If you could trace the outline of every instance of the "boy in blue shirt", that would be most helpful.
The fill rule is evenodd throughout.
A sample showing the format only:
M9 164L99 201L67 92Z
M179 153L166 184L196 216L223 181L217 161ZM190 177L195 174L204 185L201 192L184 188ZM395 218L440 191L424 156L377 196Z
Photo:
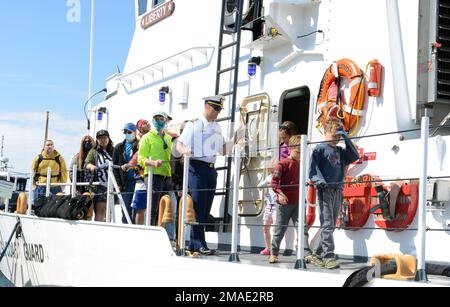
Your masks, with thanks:
M335 256L334 251L335 248L333 234L343 198L343 182L345 174L345 167L359 159L359 154L357 149L349 138L343 127L342 123L339 119L333 118L325 123L324 132L325 142L317 146L312 153L309 177L313 180L317 189L317 193L320 210L321 233L321 237L319 245L311 260L311 263L330 269L338 268L340 266ZM342 136L345 141L345 149L337 145Z

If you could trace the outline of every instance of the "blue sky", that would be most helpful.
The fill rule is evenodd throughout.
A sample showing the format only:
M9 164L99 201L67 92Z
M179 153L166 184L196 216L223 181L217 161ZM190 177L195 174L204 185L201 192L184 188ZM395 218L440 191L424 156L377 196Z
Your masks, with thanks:
M67 161L77 152L79 141L86 130L83 108L87 96L88 86L90 13L90 0L57 0L29 1L0 1L0 8L0 111L0 134L5 136L5 156L9 157L12 165L19 171L28 171L32 159L39 151L43 142L46 110L50 112L50 126L49 137L55 140L56 149L61 151ZM113 1L109 0L95 0L95 17L93 81L93 93L105 87L105 79L117 71L117 67L122 70L126 60L135 25L134 18L134 0ZM70 13L76 12L80 3L79 21L69 22Z

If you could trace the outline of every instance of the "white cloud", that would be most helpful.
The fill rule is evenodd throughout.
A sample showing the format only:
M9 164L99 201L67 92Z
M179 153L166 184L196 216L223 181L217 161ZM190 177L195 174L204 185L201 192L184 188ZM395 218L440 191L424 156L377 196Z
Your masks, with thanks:
M0 114L0 135L5 136L5 157L8 157L10 161L9 165L13 167L15 171L28 172L30 171L33 158L41 151L43 144L45 132L45 113L31 112L15 112L13 113L4 113ZM56 150L60 152L68 164L71 158L79 149L80 142L83 135L87 133L85 122L82 118L78 119L68 118L55 113L50 113L49 128L49 133L48 137L54 141Z

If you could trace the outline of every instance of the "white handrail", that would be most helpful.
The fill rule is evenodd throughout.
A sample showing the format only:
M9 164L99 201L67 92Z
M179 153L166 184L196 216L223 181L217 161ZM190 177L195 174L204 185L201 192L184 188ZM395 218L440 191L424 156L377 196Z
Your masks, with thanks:
M305 208L306 200L306 170L307 152L308 148L307 143L307 135L301 135L300 153L300 166L299 189L299 202L298 225L298 235L297 256L297 260L295 266L296 269L306 269L306 265L304 260L305 254L305 242L304 238L305 234L305 226L306 206Z
M188 187L189 175L189 168L190 158L188 155L184 155L183 177L182 198L182 206L181 210L182 210L180 226L181 227L180 232L180 238L178 238L180 247L180 251L181 255L185 255L185 226L186 228L185 222L186 218L187 198Z
M72 197L75 197L76 195L76 191L77 175L77 164L73 165L72 176L72 180L71 193Z
M426 193L428 169L428 152L429 130L429 115L430 109L424 108L425 113L422 118L421 127L421 141L422 149L419 190L418 227L418 237L417 258L418 264L416 276L416 281L426 282L427 278L425 268L426 237L426 198Z
M131 76L135 74L143 71L168 60L175 57L188 52L192 50L205 49L213 49L214 51L215 47L213 46L195 46L197 47L193 47L189 48L177 53L158 61L144 67L122 76L118 78L119 81L123 81L123 79L126 79Z
M50 195L51 182L52 174L52 170L49 166L47 170L46 187L46 197L49 197Z
M147 178L148 179L147 184L147 199L146 218L146 226L150 226L151 225L152 209L153 183L153 166L150 166ZM149 162L152 162L152 157L149 157Z
M237 251L239 229L238 228L239 216L238 212L239 192L240 174L241 150L239 145L236 145L235 148L234 171L233 199L232 218L232 237L231 254L229 258L229 262L239 262L239 259Z

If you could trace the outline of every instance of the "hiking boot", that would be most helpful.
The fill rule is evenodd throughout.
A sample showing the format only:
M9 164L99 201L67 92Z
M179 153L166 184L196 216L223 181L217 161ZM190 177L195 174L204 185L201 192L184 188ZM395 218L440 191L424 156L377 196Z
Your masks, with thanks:
M260 255L263 255L270 256L270 250L267 248L263 249L260 253Z
M304 257L305 264L306 263L311 263L312 259L313 259L313 255L311 254L310 254Z
M324 259L323 260L323 267L327 269L335 269L340 267L340 265L338 261L334 258L326 258Z
M318 255L317 254L313 254L309 256L308 255L311 264L318 266L323 266L323 262L322 258Z
M278 261L278 256L274 255L270 255L269 259L269 263L271 264L278 263L279 259Z

